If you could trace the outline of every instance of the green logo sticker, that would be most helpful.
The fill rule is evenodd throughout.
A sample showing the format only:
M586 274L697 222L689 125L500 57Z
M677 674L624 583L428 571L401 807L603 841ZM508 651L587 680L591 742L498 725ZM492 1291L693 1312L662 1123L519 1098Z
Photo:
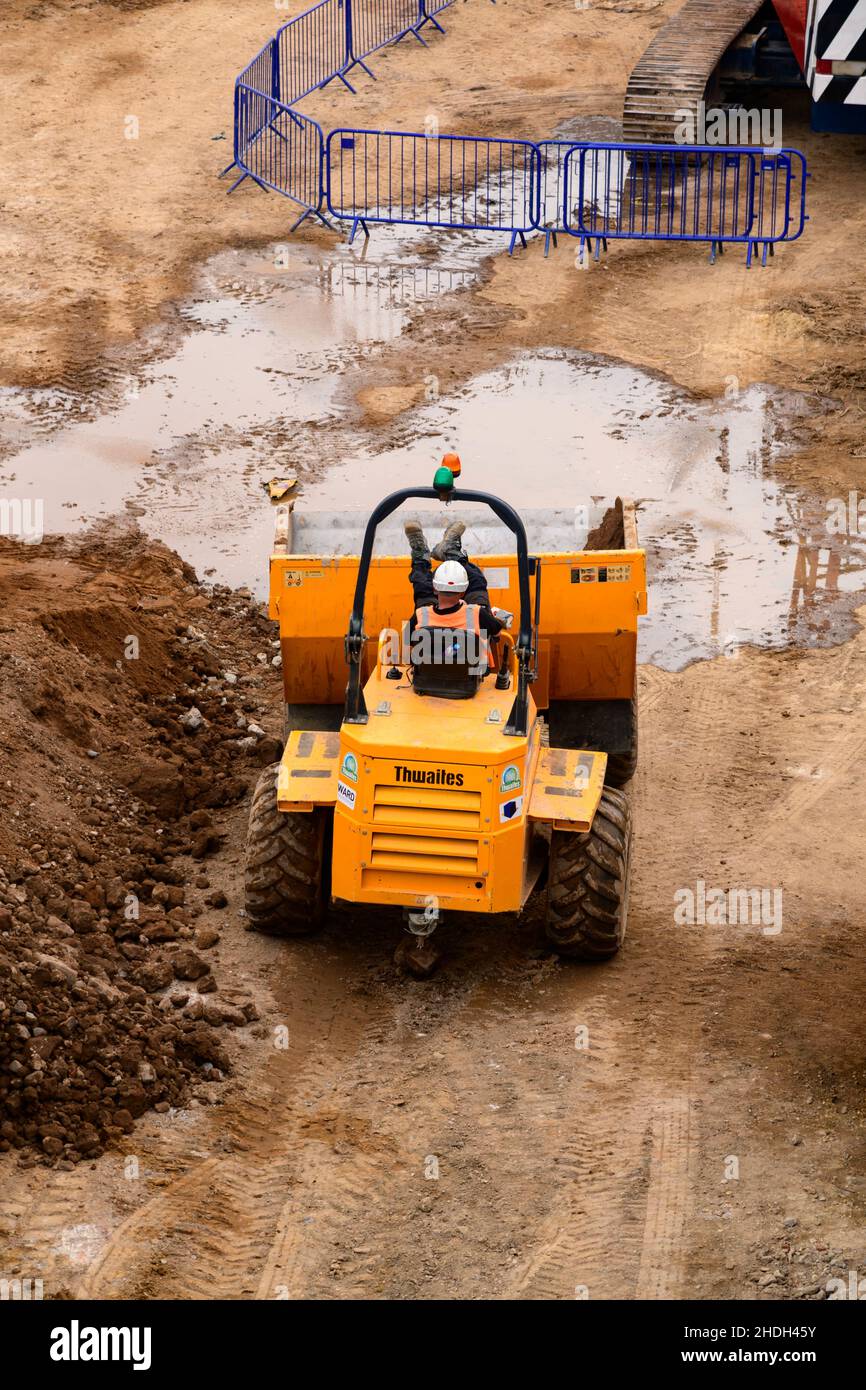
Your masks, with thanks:
M354 754L348 752L344 757L341 768L341 775L354 782L358 781L358 767L357 760Z
M519 789L521 785L521 775L519 766L515 765L508 765L502 772L500 784L500 793L511 793Z

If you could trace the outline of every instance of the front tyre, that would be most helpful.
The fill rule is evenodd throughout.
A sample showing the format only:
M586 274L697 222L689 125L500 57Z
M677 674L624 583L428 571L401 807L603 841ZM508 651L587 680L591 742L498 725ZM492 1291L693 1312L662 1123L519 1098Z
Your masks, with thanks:
M548 893L545 931L548 940L561 956L588 961L606 959L617 953L625 936L628 904L631 823L628 799L623 791L605 786L591 830L584 833L552 831L548 876Z
M274 935L302 935L316 930L321 924L325 909L328 869L327 859L330 834L330 813L321 808L308 813L279 811L277 800L277 782L280 764L276 763L265 769L258 780L251 804L245 860L245 907L251 929Z

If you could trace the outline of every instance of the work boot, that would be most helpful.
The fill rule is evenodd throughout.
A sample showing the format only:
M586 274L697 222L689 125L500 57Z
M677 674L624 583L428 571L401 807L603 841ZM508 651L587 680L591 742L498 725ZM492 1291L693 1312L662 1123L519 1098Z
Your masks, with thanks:
M404 530L409 543L412 560L416 563L430 559L430 551L420 522L416 518L405 522Z
M461 541L466 528L464 523L459 520L454 520L446 527L442 540L432 549L432 558L441 561L448 559L460 560L464 558Z

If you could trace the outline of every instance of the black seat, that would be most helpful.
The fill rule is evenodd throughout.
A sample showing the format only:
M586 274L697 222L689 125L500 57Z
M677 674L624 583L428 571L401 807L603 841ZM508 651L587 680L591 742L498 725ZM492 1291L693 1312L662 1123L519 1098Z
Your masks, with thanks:
M465 632L438 628L433 630L437 638L431 659L427 659L428 653L424 648L412 649L412 668L414 689L417 694L450 699L465 699L474 697L487 670L479 670L476 660L470 661L467 657Z

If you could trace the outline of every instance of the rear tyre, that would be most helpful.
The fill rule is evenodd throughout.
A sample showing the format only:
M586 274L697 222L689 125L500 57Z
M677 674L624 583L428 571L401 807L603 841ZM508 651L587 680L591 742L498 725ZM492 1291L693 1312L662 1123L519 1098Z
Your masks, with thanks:
M321 925L325 908L331 817L323 808L307 813L281 813L277 803L277 781L280 763L263 770L256 787L250 811L245 862L245 904L248 921L254 930L273 935L302 935L314 931Z
M556 830L552 831L548 876L547 912L545 930L547 938L561 956L588 961L606 959L617 953L624 939L627 921L631 830L629 803L625 792L605 786L591 830L583 834Z
M285 703L285 731L286 739L292 731L307 731L340 732L345 705L322 705Z
M631 700L631 743L627 752L609 755L605 777L606 785L616 788L621 788L634 777L638 761L638 719L637 694Z
M588 701L552 701L546 714L550 746L568 750L583 749L608 753L608 760L605 778L606 784L616 787L624 786L634 776L638 760L638 709L636 681L631 699Z

